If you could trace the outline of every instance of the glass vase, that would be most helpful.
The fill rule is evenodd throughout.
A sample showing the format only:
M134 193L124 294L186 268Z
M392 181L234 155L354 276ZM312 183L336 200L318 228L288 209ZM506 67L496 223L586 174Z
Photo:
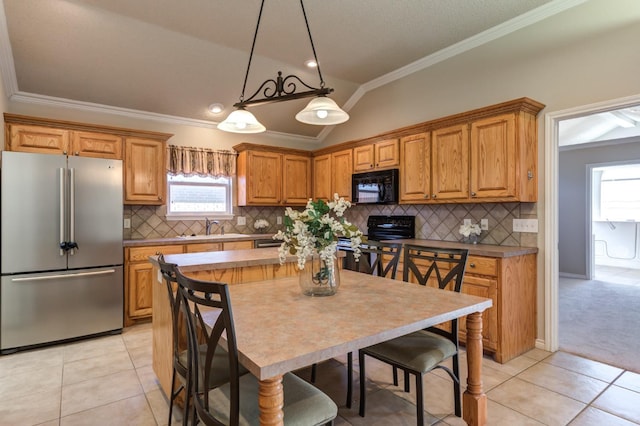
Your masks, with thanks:
M319 254L315 253L307 259L304 269L300 270L299 277L299 285L304 295L311 296L328 296L336 294L340 283L340 276L335 257L328 261L323 260Z

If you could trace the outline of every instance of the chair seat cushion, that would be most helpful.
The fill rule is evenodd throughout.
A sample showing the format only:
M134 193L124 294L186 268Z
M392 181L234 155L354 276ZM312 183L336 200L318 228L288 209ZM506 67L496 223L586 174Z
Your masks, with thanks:
M214 354L211 370L211 378L209 386L211 388L217 387L229 381L229 367L228 352L221 347L218 347ZM207 348L206 343L199 346L199 362L204 364ZM187 351L185 350L179 354L179 361L182 366L184 366L184 372L188 363ZM240 364L238 365L239 375L243 375L248 373L248 370ZM179 379L184 383L186 382L186 378L181 374L180 369L177 369Z
M284 424L294 426L324 425L337 416L337 406L327 395L302 379L290 373L283 376L284 401ZM259 382L253 375L248 374L240 377L240 425L259 425L259 408L258 404ZM229 424L230 387L228 383L211 391L209 395L209 410L217 419L225 424Z
M364 353L394 365L403 366L412 370L424 373L428 372L443 361L451 357L457 353L457 348L450 340L440 335L423 330L422 330L384 342L362 349Z

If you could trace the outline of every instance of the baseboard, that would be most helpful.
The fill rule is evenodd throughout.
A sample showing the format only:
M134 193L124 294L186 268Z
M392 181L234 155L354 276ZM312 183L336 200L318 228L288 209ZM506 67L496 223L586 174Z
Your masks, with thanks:
M587 279L587 275L575 274L559 272L559 277L567 278L582 279Z

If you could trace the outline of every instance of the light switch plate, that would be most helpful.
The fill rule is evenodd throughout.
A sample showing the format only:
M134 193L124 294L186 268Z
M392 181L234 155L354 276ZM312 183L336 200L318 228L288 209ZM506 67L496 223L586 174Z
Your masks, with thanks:
M283 223L283 219L282 216L277 216L277 224L280 225Z
M513 232L519 232L538 233L538 219L513 219Z
M463 225L471 225L471 219L463 219Z
M481 219L480 224L481 230L488 230L489 226L488 221L488 219L484 218L485 219Z
M124 222L123 227L126 229L130 229L131 227L131 219L129 218L124 218Z
M246 225L246 217L242 216L237 216L237 225Z

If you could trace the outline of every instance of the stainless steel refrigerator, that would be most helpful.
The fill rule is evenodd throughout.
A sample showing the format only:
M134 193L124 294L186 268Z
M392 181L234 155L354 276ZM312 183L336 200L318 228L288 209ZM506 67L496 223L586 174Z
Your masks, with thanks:
M122 182L122 161L94 158L4 151L2 155L0 183L1 215L0 352L7 353L23 348L91 335L121 331L123 324L123 260L122 237L123 211Z

